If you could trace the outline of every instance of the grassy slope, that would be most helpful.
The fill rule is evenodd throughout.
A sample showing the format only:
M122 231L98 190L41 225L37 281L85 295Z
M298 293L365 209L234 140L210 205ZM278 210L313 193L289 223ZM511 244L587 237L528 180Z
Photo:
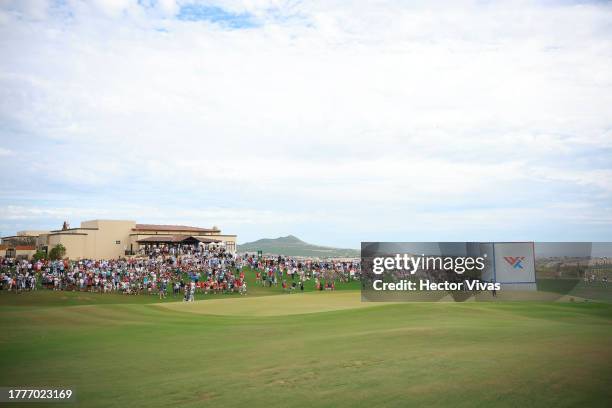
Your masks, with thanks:
M103 304L64 307L24 306L27 293L19 299L21 306L2 305L0 316L0 385L75 386L81 406L271 406L396 406L417 405L460 406L606 406L612 396L609 383L612 378L612 306L601 304L476 303L452 304L413 303L300 315L259 317L217 316L183 312L148 304ZM314 296L319 303L336 294L287 295L285 297Z

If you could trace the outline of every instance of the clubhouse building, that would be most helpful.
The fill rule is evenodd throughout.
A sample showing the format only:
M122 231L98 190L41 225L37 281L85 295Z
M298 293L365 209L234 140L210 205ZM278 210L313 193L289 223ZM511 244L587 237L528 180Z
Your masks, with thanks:
M80 227L74 228L68 228L66 224L61 230L45 231L22 231L11 237L3 237L0 247L0 256L17 257L29 257L37 250L48 251L58 244L62 244L66 249L66 257L73 259L111 259L138 254L141 249L147 249L152 247L190 245L203 245L224 246L226 250L232 253L236 251L236 235L222 234L218 227L206 228L176 225L138 224L134 221L126 220L94 220L82 222Z

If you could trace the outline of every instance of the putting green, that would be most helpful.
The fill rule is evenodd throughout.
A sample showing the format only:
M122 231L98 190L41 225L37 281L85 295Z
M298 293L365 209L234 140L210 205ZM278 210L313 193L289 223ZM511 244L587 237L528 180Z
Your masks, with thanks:
M179 311L211 315L262 316L274 316L303 314L372 307L384 305L390 303L368 302L362 302L360 291L342 291L340 292L320 292L300 293L258 297L249 297L203 300L187 303L168 303L158 304L154 306Z
M170 310L208 315L231 316L280 316L315 313L343 310L368 308L387 305L395 303L403 303L400 297L398 302L361 302L361 291L338 291L334 292L311 292L268 296L219 298L200 300L188 303L182 302L162 303L154 304L154 306ZM532 293L524 293L522 297L518 296L513 299L548 301L552 300L556 301L565 302L582 299L572 299L568 296L561 297L557 294L542 292L534 292ZM443 303L456 303L450 295L436 301ZM476 300L473 296L468 302Z

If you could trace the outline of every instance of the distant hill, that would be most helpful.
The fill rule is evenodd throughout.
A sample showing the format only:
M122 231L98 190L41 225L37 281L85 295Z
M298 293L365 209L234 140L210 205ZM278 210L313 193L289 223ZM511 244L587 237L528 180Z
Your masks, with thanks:
M238 252L256 252L260 249L265 254L293 256L328 258L345 258L360 257L360 251L355 249L348 249L320 246L307 243L292 235L271 239L262 239L255 241L238 245Z

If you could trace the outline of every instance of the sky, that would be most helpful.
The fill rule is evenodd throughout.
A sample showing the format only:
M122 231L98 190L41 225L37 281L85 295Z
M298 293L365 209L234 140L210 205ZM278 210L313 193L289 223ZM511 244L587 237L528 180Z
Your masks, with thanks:
M291 234L316 244L356 248L364 241L612 241L612 3L575 1L505 2L473 1L343 1L223 0L219 1L127 0L0 0L0 236L27 229L58 229L66 219L73 227L88 219L132 219L138 222L220 227L223 232L238 234L239 243Z

